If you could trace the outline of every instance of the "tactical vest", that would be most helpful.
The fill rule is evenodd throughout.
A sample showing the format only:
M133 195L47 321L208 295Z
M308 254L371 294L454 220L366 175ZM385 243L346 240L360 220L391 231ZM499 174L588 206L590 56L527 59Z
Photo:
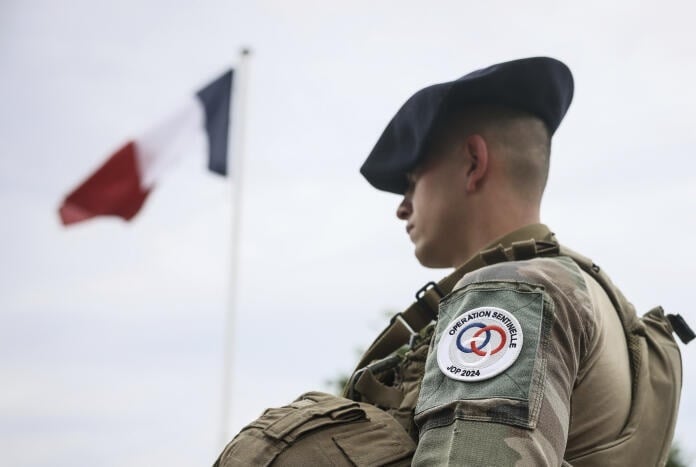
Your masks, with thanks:
M278 409L269 409L258 419L243 429L227 446L216 462L215 467L251 465L276 466L305 465L409 465L418 439L418 430L414 421L414 412L434 327L431 323L437 319L438 303L466 273L500 261L525 260L537 257L567 256L598 282L605 291L619 315L626 337L631 368L632 394L629 417L621 434L610 446L604 446L579 458L565 460L564 465L587 466L664 465L668 456L675 425L682 380L681 356L671 332L676 332L684 344L694 338L694 334L679 315L665 315L659 306L638 318L633 307L598 266L587 258L559 245L551 234L541 240L516 241L507 249L501 245L487 250L437 284L431 282L416 293L416 301L409 308L395 316L362 357L341 398L319 393L307 393L292 404ZM656 434L665 440L659 450L652 448Z
M369 404L361 403L319 392L311 392L302 395L294 402L284 407L267 409L262 416L247 426L226 446L212 467L320 466L350 467L355 466L378 466L405 467L410 465L416 444L389 414Z

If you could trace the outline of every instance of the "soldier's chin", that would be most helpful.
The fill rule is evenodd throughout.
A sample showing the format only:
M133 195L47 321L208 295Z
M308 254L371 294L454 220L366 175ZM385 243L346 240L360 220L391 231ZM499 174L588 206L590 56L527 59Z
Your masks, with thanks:
M449 258L445 258L440 252L435 251L427 245L422 245L416 244L415 249L415 255L420 264L425 267L437 269L442 268L449 268L452 266Z

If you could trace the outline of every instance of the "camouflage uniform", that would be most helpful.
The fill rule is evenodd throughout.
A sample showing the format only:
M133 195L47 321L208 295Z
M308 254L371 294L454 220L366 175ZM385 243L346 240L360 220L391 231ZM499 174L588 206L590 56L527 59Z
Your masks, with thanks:
M431 340L432 327L426 334L422 344L409 352L391 383L404 392L403 402L387 410L419 441L413 464L417 465L558 466L566 461L581 464L584 455L615 443L629 416L631 397L631 379L626 340L617 313L603 289L568 257L561 256L500 263L482 267L464 276L440 305L439 317ZM436 349L449 322L466 311L484 306L495 306L513 313L522 325L524 341L520 355L508 369L494 377L474 382L453 380L445 375L436 362ZM548 232L544 226L528 226L494 243L508 246L514 241L528 239L529 227Z

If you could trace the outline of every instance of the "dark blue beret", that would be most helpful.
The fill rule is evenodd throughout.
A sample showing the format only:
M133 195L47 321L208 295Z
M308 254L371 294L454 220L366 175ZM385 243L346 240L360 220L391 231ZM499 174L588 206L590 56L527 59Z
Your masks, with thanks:
M360 170L367 180L378 189L400 194L406 191L408 185L407 176L425 157L429 138L436 125L447 111L479 105L492 105L512 108L529 112L544 121L551 135L558 128L572 100L574 87L572 75L568 67L560 61L546 57L534 57L497 64L468 74L454 81L432 85L419 91L406 101L389 123Z

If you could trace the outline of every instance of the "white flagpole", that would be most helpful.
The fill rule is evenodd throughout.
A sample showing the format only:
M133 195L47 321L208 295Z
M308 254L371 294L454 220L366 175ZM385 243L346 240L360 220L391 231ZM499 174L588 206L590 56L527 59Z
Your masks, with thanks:
M240 234L242 211L244 148L245 108L250 51L245 48L240 52L240 59L234 72L232 98L232 109L228 145L228 161L233 162L229 168L232 186L230 264L230 279L228 283L228 307L225 319L224 334L224 347L222 377L220 430L220 446L224 446L228 441L228 433L232 407L231 398L233 388L234 366L234 346L236 311L238 301Z

